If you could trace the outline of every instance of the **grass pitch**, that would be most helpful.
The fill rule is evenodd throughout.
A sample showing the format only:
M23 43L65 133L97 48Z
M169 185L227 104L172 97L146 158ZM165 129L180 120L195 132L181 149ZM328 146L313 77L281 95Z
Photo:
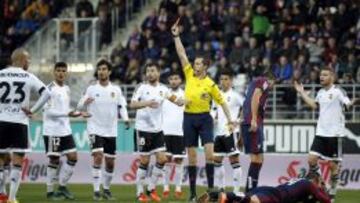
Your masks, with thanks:
M54 203L54 201L47 201L45 195L46 188L45 184L21 184L18 195L18 200L22 203ZM72 201L56 201L56 203L85 203L94 202L92 199L92 185L86 184L74 184L69 186L70 191L72 191L76 197L76 200ZM117 201L99 201L102 202L131 203L135 202L135 185L128 186L122 185L114 185L111 189L116 200ZM360 203L360 190L339 190L336 203ZM184 187L185 194L182 200L177 200L173 197L173 193L171 193L169 199L161 201L163 202L172 203L176 203L187 202L188 193L188 188ZM198 195L205 191L205 187L198 187ZM162 190L158 190L159 194L162 194Z

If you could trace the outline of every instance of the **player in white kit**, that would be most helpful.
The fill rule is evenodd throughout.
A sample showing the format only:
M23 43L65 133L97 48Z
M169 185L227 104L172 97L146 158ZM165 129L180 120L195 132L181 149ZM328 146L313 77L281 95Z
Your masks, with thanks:
M301 96L305 103L313 109L319 109L319 116L316 129L316 134L310 150L308 159L309 167L309 173L317 173L321 174L318 164L319 158L330 161L331 176L330 181L330 188L329 192L332 198L332 202L335 202L336 189L339 178L340 170L340 166L342 159L342 138L344 135L345 121L345 117L343 112L343 108L349 109L350 107L359 102L358 98L351 101L347 96L345 91L338 86L334 84L335 76L333 69L325 68L320 71L320 83L322 87L318 92L315 99L310 98L304 90L302 84L295 82L294 87Z
M73 173L74 168L77 160L76 146L72 135L72 131L70 125L70 117L76 117L81 116L81 113L70 109L70 88L65 83L68 72L67 64L63 62L57 62L54 67L54 81L49 84L48 88L51 94L51 97L44 107L43 116L43 128L44 144L49 161L47 169L47 179L46 183L47 187L47 198L51 200L56 200L62 197L73 200L74 196L69 191L66 186ZM61 168L59 178L57 174L60 162L60 156L65 155L67 159L66 163L63 163ZM57 180L59 180L59 185L58 192L54 192L54 185Z
M155 189L157 182L164 174L163 168L167 160L165 154L165 150L164 137L162 129L163 117L163 102L167 99L180 105L183 105L182 100L174 95L170 95L168 88L159 82L160 74L160 68L158 64L150 63L145 65L146 82L139 85L139 86L135 91L131 101L130 108L137 109L135 123L135 144L136 150L140 155L140 164L136 174L137 194L137 201L141 202L145 202L149 201L148 197L144 192L144 183L146 179L146 176L151 155L155 154L156 158L156 164L152 171L152 174L149 181L147 189L147 194L150 195L151 199L159 203L161 200Z
M186 156L185 144L184 141L182 124L183 122L184 108L183 106L179 106L167 100L165 100L163 104L163 128L166 150L166 154L168 162L165 166L164 188L163 193L163 198L167 198L169 196L170 190L169 184L172 176L174 177L175 187L175 198L180 199L182 196L182 190L181 188L183 176L183 160ZM168 78L169 84L170 94L174 95L178 98L184 98L184 91L181 87L182 81L181 74L178 72L171 72ZM170 164L173 160L175 164L174 171L171 164Z
M82 109L86 108L90 118L87 119L87 132L89 136L93 161L93 166L92 170L94 194L93 199L97 201L103 199L110 200L114 199L110 191L110 186L114 173L114 167L116 155L116 139L118 132L118 117L120 112L122 118L128 126L128 116L126 100L123 95L121 89L117 86L113 85L109 80L112 67L108 61L104 60L100 60L97 64L97 83L88 87L85 94L79 103L78 108ZM101 169L104 157L105 163L105 169L103 174ZM103 194L100 193L101 180L103 180Z
M17 203L16 196L20 184L22 167L23 160L26 152L30 151L28 140L28 133L29 117L43 106L50 97L50 93L44 84L34 75L28 72L30 57L28 52L22 48L18 48L12 53L11 58L12 64L11 66L0 71L0 153L0 168L2 168L4 163L4 156L5 155L12 151L12 166L10 176L10 190L8 200L9 203ZM41 96L32 108L29 110L29 103L32 90ZM0 171L0 178L4 175L2 171Z
M227 120L222 108L214 104L211 113L214 118L214 133L215 137L214 148L214 164L215 168L214 175L214 183L219 189L224 190L225 188L225 168L223 164L223 159L227 156L231 165L233 169L232 173L233 179L233 189L234 193L239 192L240 188L240 182L242 171L240 163L239 154L240 153L236 146L237 140L239 137L239 127L235 127L233 134L230 133L226 124ZM230 109L231 117L239 119L241 109L243 104L244 98L232 88L233 73L228 70L223 70L220 75L220 85L221 92Z

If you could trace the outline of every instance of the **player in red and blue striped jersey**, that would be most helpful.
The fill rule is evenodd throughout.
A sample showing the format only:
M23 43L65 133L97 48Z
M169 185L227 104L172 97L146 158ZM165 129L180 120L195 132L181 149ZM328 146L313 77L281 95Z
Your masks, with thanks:
M324 203L330 203L331 199L329 195L325 192L325 187L323 183L318 175L314 175L308 179L300 179L280 185L276 187L259 187L254 189L248 193L244 196L240 196L235 193L230 192L226 193L220 192L213 192L207 193L203 195L199 198L199 203L206 203L213 200L217 200L220 203L295 203L299 202L306 203L313 203L317 202Z
M247 177L246 188L246 192L252 189L257 187L258 179L260 171L262 166L263 160L263 142L264 138L263 129L263 123L265 112L266 105L266 101L268 97L269 91L275 83L275 79L271 73L266 73L265 76L258 77L253 79L249 84L245 97L243 108L243 115L244 119L241 124L241 131L244 143L245 154L250 154L251 161Z

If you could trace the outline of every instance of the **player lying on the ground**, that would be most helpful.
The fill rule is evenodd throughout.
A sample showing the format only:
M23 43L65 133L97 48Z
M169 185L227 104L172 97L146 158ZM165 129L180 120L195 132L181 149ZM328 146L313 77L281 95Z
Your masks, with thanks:
M280 185L276 187L267 187L265 186L256 188L247 193L245 196L240 196L232 192L212 192L203 194L198 200L199 203L206 203L216 201L219 203L295 203L299 202L306 203L314 203L318 201L322 203L330 203L331 201L330 197L325 191L325 186L318 175L313 175L307 179L300 179Z

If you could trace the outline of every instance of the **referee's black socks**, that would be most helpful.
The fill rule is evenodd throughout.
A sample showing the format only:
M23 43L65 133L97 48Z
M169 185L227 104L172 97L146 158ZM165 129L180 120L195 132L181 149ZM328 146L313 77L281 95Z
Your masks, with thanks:
M188 169L189 175L189 179L190 187L191 197L195 197L196 195L196 186L197 170L197 166L190 166L189 164Z
M206 163L206 174L208 183L208 187L209 189L214 187L214 163Z

